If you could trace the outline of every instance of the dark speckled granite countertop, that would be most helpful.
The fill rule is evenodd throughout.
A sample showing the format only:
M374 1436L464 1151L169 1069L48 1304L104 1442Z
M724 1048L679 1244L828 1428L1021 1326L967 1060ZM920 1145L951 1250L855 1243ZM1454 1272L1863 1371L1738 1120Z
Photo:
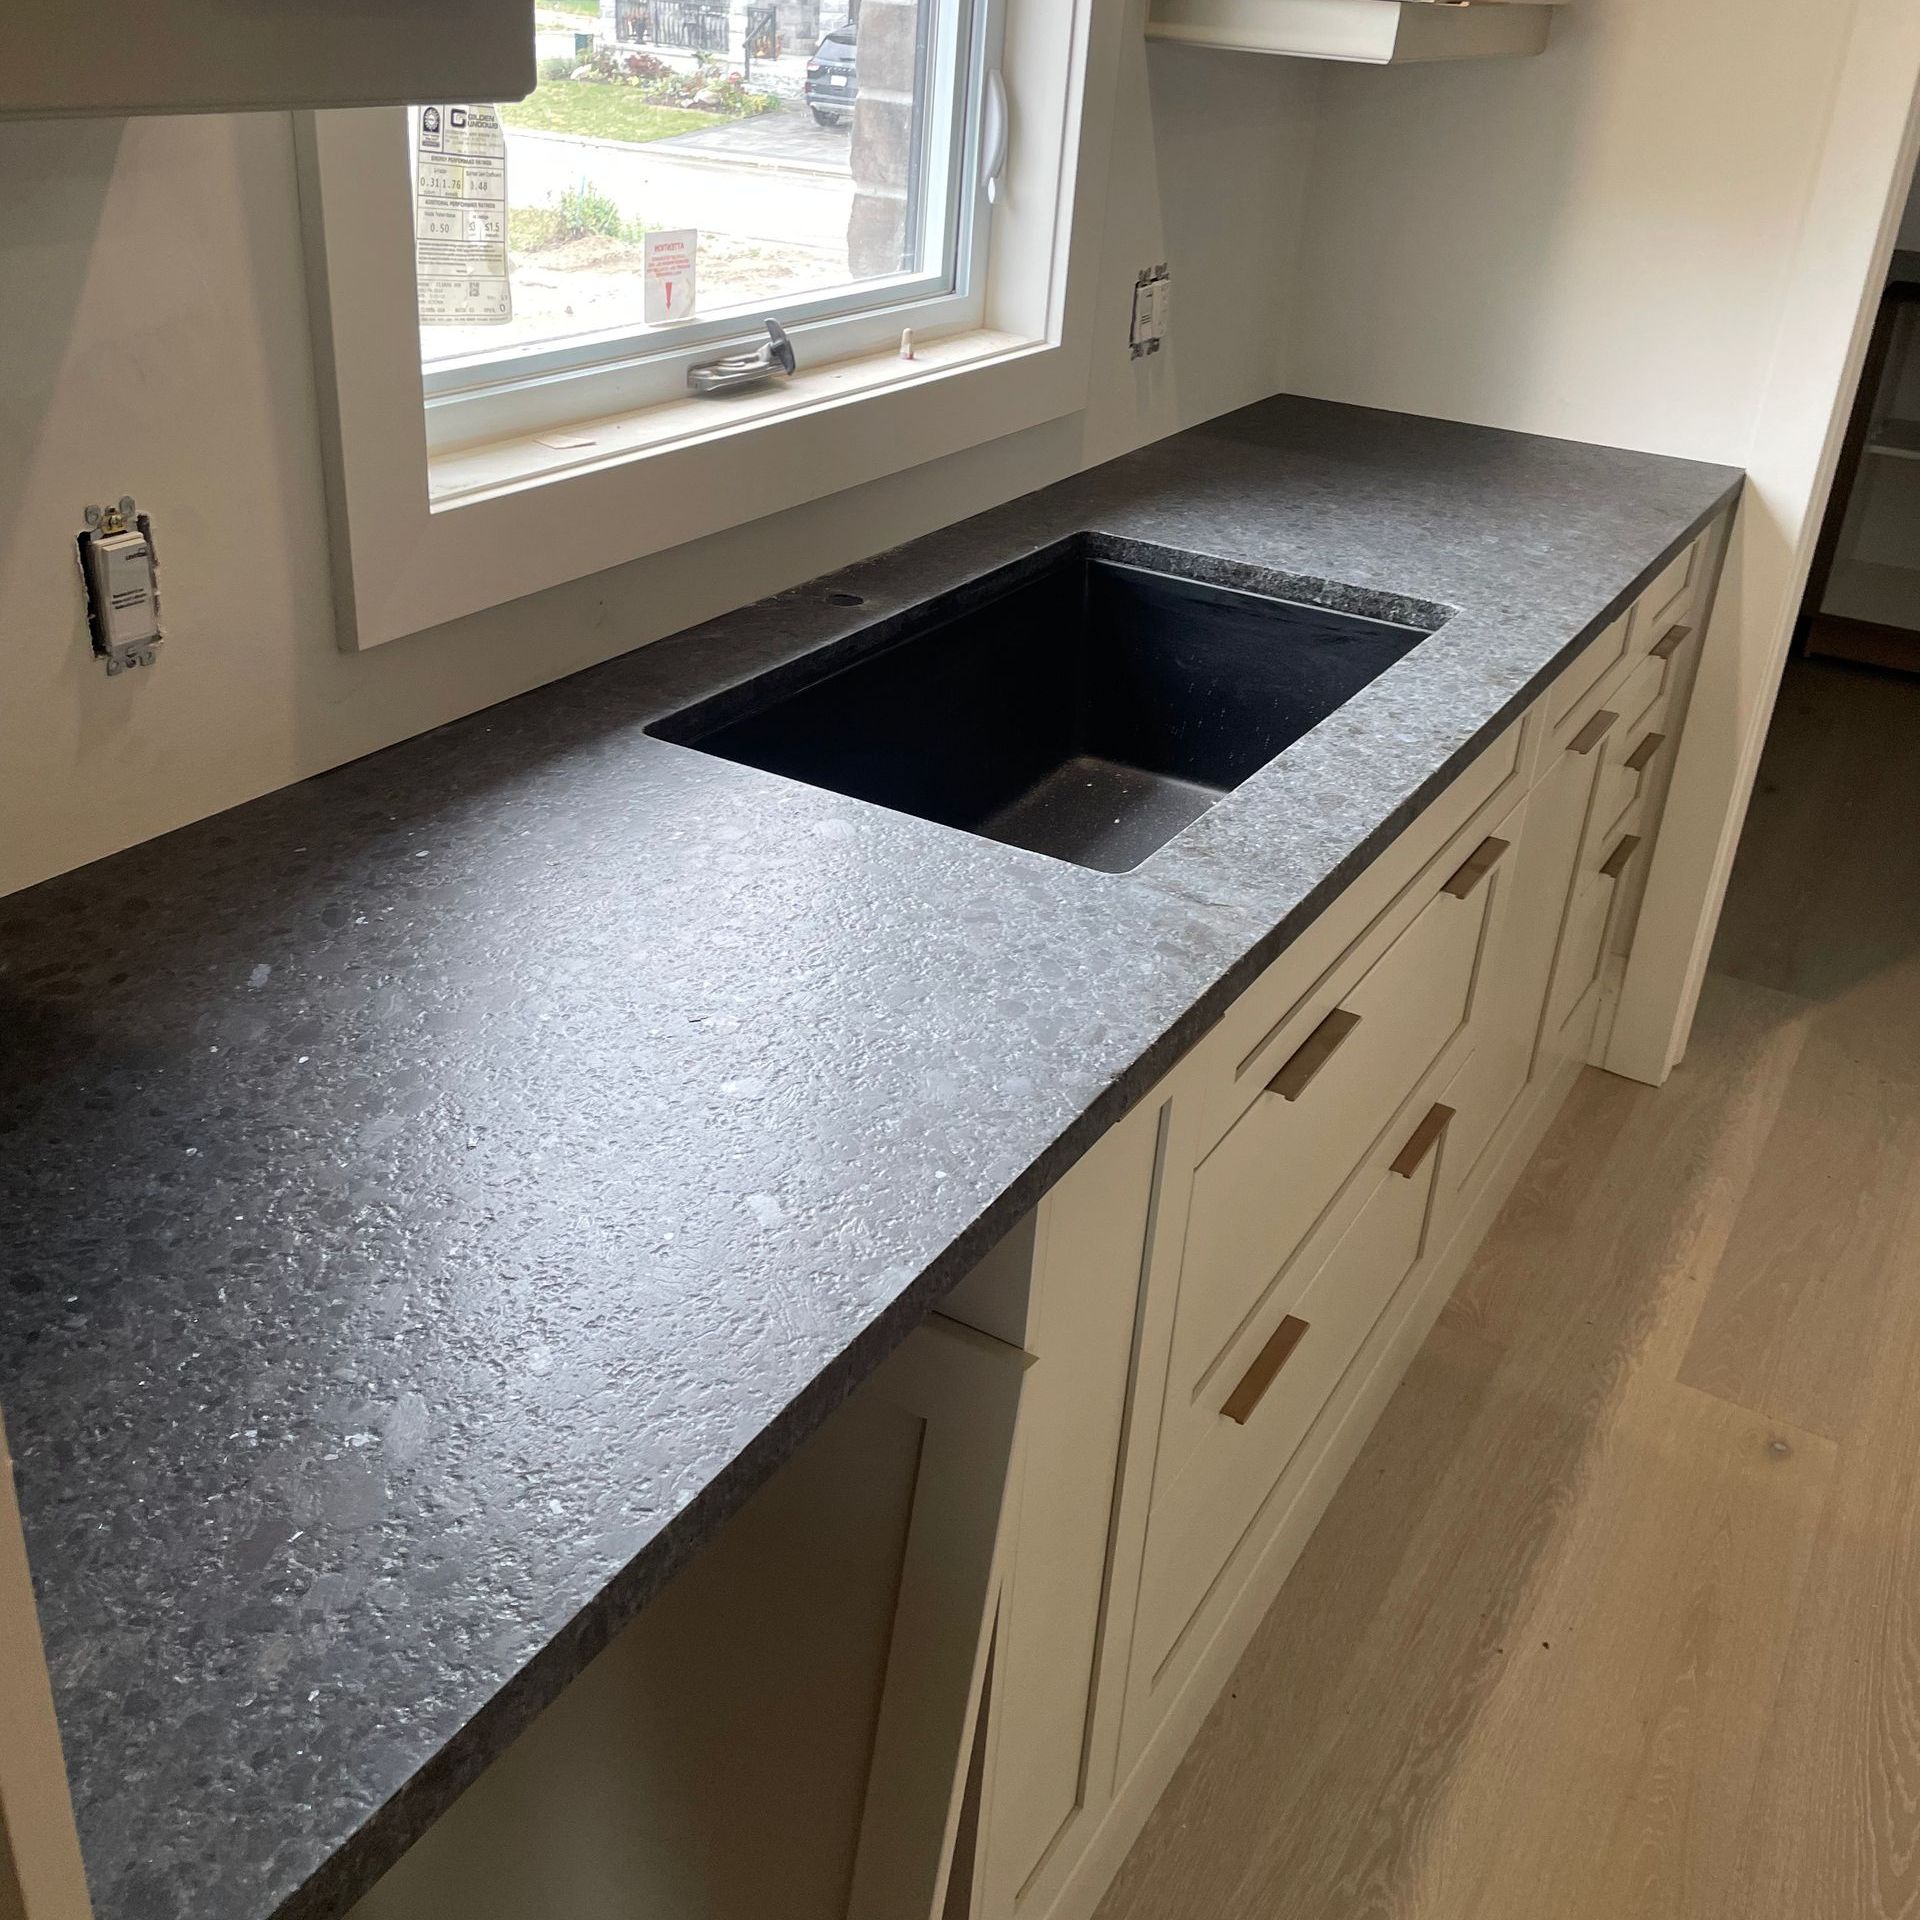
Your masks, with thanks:
M1284 399L1195 430L848 570L0 903L0 1380L85 1849L101 1920L244 1920L333 1914L364 1888L1038 1195L1148 1086L1425 799L1738 488L1732 470ZM642 727L698 696L1082 527L1457 608L1434 637L1130 876L1106 877L657 742Z

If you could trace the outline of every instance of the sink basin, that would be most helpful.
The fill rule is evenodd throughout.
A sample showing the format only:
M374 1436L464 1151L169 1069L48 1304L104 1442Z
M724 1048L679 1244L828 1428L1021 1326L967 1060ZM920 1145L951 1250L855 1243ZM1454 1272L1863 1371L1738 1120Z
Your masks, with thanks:
M1109 873L1131 870L1428 637L1447 609L1375 596L1388 618L1336 611L1305 596L1337 592L1326 583L1284 578L1290 597L1272 591L1273 578L1160 549L1125 548L1123 561L1099 535L1080 535L949 594L882 621L659 722L650 731L671 741L987 838ZM1231 574L1233 585L1181 571L1182 564Z

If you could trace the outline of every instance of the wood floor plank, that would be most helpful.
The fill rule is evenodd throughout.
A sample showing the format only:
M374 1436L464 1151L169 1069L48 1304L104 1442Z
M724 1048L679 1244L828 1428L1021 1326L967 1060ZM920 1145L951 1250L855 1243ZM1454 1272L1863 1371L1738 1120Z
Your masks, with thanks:
M1486 1876L1460 1911L1489 1916L1583 1914L1690 1920L1736 1872L1759 1759L1835 1469L1836 1446L1649 1374L1638 1378L1596 1461L1550 1581L1543 1585L1505 1683L1490 1710L1452 1812L1461 1852L1494 1831L1502 1843L1480 1846Z
M1776 720L1760 769L1712 955L1713 971L1791 991L1800 983L1801 929L1832 924L1824 902L1833 849L1855 837L1855 799L1848 787L1827 777L1850 729L1853 676L1839 669L1808 671L1796 663L1784 678L1776 706Z
M1713 968L1819 1001L1838 999L1920 948L1920 838L1907 827L1920 813L1920 680L1830 663L1798 662L1787 672L1714 950Z
M1838 1439L1845 1437L1864 1404L1863 1388L1890 1299L1886 1279L1891 1237L1899 1230L1899 1209L1890 1203L1920 1172L1920 1083L1878 1073L1816 1027L1801 1049L1792 1079L1735 1232L1722 1260L1679 1371L1682 1380L1746 1408Z
M1920 1208L1910 1190L1901 1195L1904 1225L1890 1247L1885 1281L1898 1309L1884 1328L1863 1387L1863 1410L1841 1452L1831 1511L1819 1542L1780 1699L1769 1731L1738 1874L1711 1920L1909 1920L1920 1913L1920 1390Z
M1737 980L1709 977L1690 1053L1661 1090L1596 1071L1584 1075L1445 1310L1447 1318L1476 1326L1504 1343L1555 1338L1554 1298L1570 1313L1597 1287L1624 1287L1639 1297L1621 1332L1636 1359L1657 1326L1664 1344L1656 1363L1670 1376L1740 1208L1805 1042L1809 1009L1799 998ZM1540 1289L1563 1284L1564 1295L1544 1295Z

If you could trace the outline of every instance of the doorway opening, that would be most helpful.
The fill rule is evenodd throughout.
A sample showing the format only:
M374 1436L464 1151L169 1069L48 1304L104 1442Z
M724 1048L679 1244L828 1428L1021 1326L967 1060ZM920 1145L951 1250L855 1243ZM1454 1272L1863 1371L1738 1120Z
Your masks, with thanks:
M1920 673L1920 178L1915 174L1872 327L1865 363L1851 410L1795 636L1795 659L1839 659L1911 674Z

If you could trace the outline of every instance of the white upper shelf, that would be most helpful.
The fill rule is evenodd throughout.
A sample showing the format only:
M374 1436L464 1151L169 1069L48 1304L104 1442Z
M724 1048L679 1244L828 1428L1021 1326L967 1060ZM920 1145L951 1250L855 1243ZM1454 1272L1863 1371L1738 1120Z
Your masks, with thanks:
M1546 47L1555 0L1474 0L1470 5L1458 0L1152 0L1147 27L1148 37L1222 49L1378 64L1536 54Z

